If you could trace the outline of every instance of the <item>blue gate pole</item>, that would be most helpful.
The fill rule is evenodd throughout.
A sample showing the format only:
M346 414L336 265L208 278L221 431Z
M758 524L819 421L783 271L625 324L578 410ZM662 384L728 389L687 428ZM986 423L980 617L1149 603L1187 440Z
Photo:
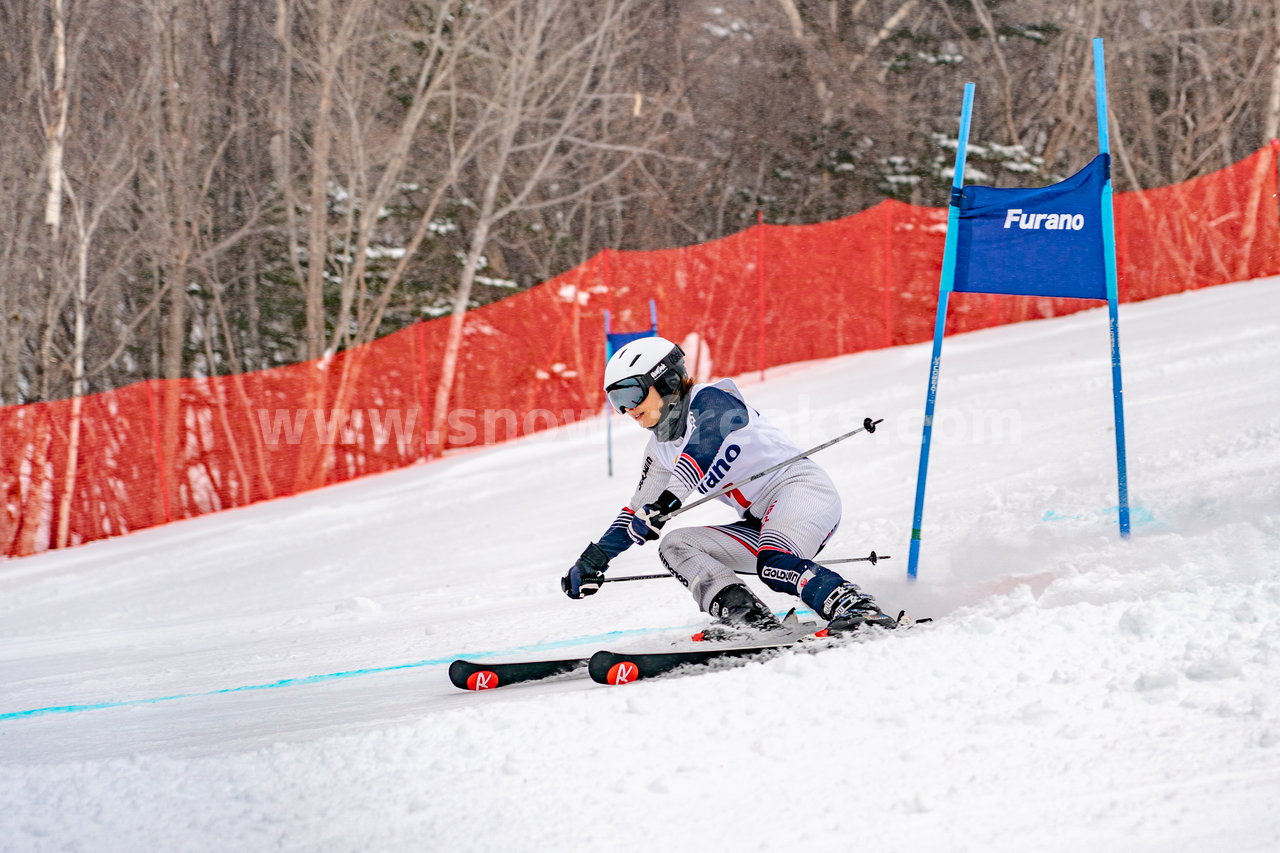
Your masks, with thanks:
M941 361L941 355L949 298L954 282L959 217L958 196L963 184L974 90L974 83L965 83L961 120L945 242L933 343L930 375L925 408L908 565L908 577L914 581L917 576L924 504L924 498Z
M1109 169L1101 201L1104 256L1109 317L1117 466L1119 531L1123 538L1130 535L1130 513L1128 487L1122 379L1118 315L1118 281L1115 245L1112 184ZM1102 38L1095 38L1093 42L1097 120L1100 153L1109 155L1109 137L1104 48Z

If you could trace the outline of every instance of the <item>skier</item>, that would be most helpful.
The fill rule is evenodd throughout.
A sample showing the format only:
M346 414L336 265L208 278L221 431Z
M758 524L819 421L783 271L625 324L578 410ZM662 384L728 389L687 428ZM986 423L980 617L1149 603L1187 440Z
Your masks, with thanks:
M693 492L709 493L799 454L801 450L777 427L746 403L732 380L697 385L687 376L682 349L661 337L647 337L625 344L608 360L603 383L611 406L651 432L635 493L600 539L589 544L560 583L569 598L580 599L600 590L609 561L631 546L658 539L664 515L678 508ZM834 483L822 468L806 457L723 495L720 500L735 508L741 519L730 524L673 529L659 543L659 556L666 569L689 589L700 608L729 629L777 630L781 623L738 577L736 571L755 572L770 589L796 596L835 628L850 629L865 623L894 628L895 624L861 588L813 560L837 528L842 506Z

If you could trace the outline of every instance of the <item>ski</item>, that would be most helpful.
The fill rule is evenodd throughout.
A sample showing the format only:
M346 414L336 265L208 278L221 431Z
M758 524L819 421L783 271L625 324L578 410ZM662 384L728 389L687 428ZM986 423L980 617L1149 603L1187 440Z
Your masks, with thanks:
M452 662L449 668L449 677L454 686L465 690L480 691L525 682L541 680L572 672L586 666L588 658L565 659L519 662L476 662L459 659Z
M464 690L481 691L514 684L541 680L587 668L589 657L550 660L517 662L475 662L462 659L453 661L449 669L449 677L454 686ZM788 630L790 635L801 636L816 630L816 626L801 624L792 608L783 619L783 624ZM704 638L706 632L701 632L692 638L698 642Z
M828 640L836 641L857 634L856 629L838 633L834 627L822 628L815 624L800 622L793 611L783 618L784 630L771 635L760 634L747 638L712 640L709 631L693 636L694 647L689 647L688 641L663 651L629 652L598 651L589 658L574 658L512 662L479 662L462 659L453 661L449 668L449 677L454 686L462 690L478 691L542 680L585 670L596 683L616 685L665 674L685 666L708 664L717 660L761 656L811 641ZM930 621L926 619L907 620L899 613L898 623L903 627ZM815 643L815 649L831 644Z
M759 656L794 646L808 639L825 636L825 631L810 629L800 633L790 633L775 640L759 639L753 642L739 643L705 643L705 648L649 652L616 652L604 650L597 652L589 659L588 671L593 681L602 684L619 685L668 673L681 667L708 664L718 660Z
M858 636L859 630L856 625L838 630L832 625L825 628L789 621L784 623L791 629L785 634L770 640L766 634L751 641L719 643L706 642L704 648L648 652L623 652L599 651L592 656L587 669L593 681L601 684L618 685L666 674L686 666L706 665L719 660L762 656L816 641L814 649L826 648ZM894 622L895 626L905 629L917 624L932 622L927 618L908 620L903 611ZM861 631L890 629L869 623Z

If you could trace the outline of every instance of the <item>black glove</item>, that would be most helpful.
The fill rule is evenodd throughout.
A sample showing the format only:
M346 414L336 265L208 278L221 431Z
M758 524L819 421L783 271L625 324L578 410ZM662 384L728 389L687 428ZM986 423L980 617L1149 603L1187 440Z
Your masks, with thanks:
M657 531L663 527L668 519L664 517L681 506L681 500L668 490L664 490L653 503L644 505L633 517L627 532L633 543L639 545L659 538Z
M561 580L561 586L566 595L573 599L580 599L598 592L604 580L604 573L608 566L608 554L595 542L589 544L573 566Z

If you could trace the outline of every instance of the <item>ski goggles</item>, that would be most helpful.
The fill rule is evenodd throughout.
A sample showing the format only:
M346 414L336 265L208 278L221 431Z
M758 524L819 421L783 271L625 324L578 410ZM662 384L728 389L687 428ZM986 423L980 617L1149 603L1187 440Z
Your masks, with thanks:
M641 404L647 397L652 384L647 377L633 376L619 381L610 386L606 391L608 401L615 411L619 413L625 413Z

